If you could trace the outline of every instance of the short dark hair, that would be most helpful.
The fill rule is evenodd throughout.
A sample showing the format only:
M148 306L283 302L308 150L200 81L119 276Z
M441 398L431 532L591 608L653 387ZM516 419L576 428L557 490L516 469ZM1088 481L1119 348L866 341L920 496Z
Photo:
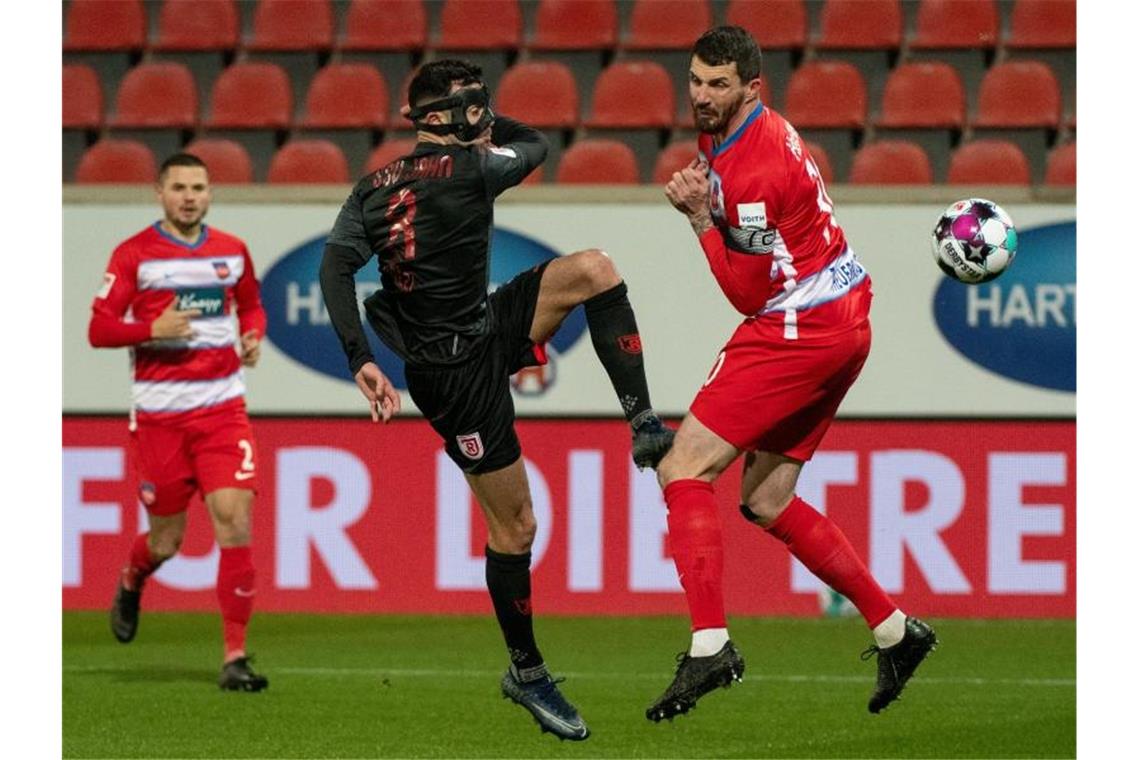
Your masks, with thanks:
M159 169L158 176L158 182L161 183L164 179L167 172L171 167L179 166L192 167L200 167L206 170L208 175L208 169L204 161L197 156L190 153L180 152L172 155L163 161Z
M761 50L754 38L743 28L736 26L719 26L706 31L696 42L691 52L705 63L711 66L718 66L734 62L741 81L746 83L759 76L761 71Z
M482 70L480 66L469 62L456 59L443 59L422 65L409 84L408 93L408 103L413 107L446 97L450 94L452 83L458 81L460 85L473 84L482 81Z

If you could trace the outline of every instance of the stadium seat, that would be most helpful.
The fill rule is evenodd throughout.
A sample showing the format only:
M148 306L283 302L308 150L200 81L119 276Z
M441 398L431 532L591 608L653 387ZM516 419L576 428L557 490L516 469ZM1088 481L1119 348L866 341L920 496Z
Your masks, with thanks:
M712 14L707 0L634 0L630 21L630 30L623 44L627 49L642 50L688 50L702 33L712 25Z
M771 49L802 49L807 44L807 16L803 0L731 0L727 8L726 19L727 24L742 27L750 32L765 52Z
M293 107L293 97L289 77L282 68L276 64L260 62L237 63L224 70L215 83L211 95L211 113L206 126L213 128L256 129L286 129L290 124Z
M673 83L667 71L661 64L651 61L617 61L603 71L595 84L593 96L593 114L586 126L601 128L666 128L672 125L676 106Z
M1005 46L1012 48L1075 48L1077 44L1076 27L1076 0L1017 0L1013 7L1009 33L1005 40Z
M520 184L521 185L529 186L542 184L544 179L544 166L540 165L533 170Z
M268 183L273 184L341 184L349 182L349 174L347 162L341 150L333 143L326 140L297 139L289 142L274 154L268 171Z
M1048 156L1045 178L1045 184L1053 186L1076 186L1077 178L1076 142L1069 142L1054 149Z
M86 129L93 130L101 127L103 120L103 96L98 78L94 70L88 66L80 64L65 64L62 68L62 125L64 129Z
M67 8L63 52L96 51L101 52L141 50L145 46L146 32L146 14L142 0L73 0Z
M903 16L899 0L826 0L821 13L821 32L815 44L820 50L897 50L902 42Z
M246 46L248 50L261 52L272 51L297 52L331 50L333 39L333 14L330 0L259 0L254 12L252 36Z
M600 139L584 139L576 142L563 153L557 172L557 182L564 184L638 184L639 180L637 162L633 150L620 141Z
M962 145L954 152L951 158L947 182L951 184L983 184L1028 186L1031 182L1030 170L1028 162L1023 152L1016 144L1002 140L979 140Z
M426 47L428 24L426 11L422 0L353 0L348 8L344 36L339 48L349 51L421 50Z
M382 129L388 125L389 97L385 79L375 67L361 63L339 63L326 66L318 71L309 88L305 103L305 113L301 125L308 128L353 129Z
M534 34L528 46L535 50L570 50L613 49L617 43L618 18L615 0L541 0L538 6Z
M697 157L698 149L695 141L691 140L672 144L661 150L656 160L653 172L653 183L658 184L664 184L670 181L673 174L688 166L691 161Z
M249 154L241 144L231 140L221 139L199 139L192 142L184 148L184 152L197 156L206 164L211 184L248 184L254 182L252 164Z
M192 129L198 122L198 99L196 83L190 69L183 64L172 62L154 62L142 64L128 71L120 85L116 99L115 115L111 119L112 126L120 128L167 128Z
M236 49L240 41L240 19L235 0L165 0L160 11L157 37L152 46L157 51L215 51Z
M1062 103L1060 89L1051 69L1046 64L1036 61L1014 61L995 65L986 74L981 83L978 111L974 126L1007 128L1036 127L1058 128L1061 121Z
M881 115L877 123L880 127L907 128L961 128L965 120L965 99L962 82L955 68L945 63L931 62L901 64L891 72L887 80L883 98Z
M398 158L414 151L417 143L416 137L409 138L391 139L386 140L373 150L369 156L364 168L365 173L372 173Z
M922 0L917 12L916 30L910 41L911 49L992 49L996 46L1000 24L996 3L992 0Z
M440 23L440 33L437 47L443 50L513 50L520 48L522 32L522 20L521 11L516 0L446 0L441 10Z
M842 128L861 129L866 121L867 105L866 85L860 71L853 64L837 61L821 61L817 60L803 65L793 73L787 88L784 111L787 118L798 128Z
M861 148L855 153L849 178L850 184L865 185L871 184L914 185L930 184L934 181L928 157L921 147L911 142L891 140L872 143Z
M88 149L79 162L75 181L82 184L117 183L147 184L156 182L157 172L155 159L150 149L141 142L130 140L103 139Z
M830 185L833 181L834 175L829 156L825 149L822 146L812 142L804 141L804 144L815 162L825 184Z
M532 61L517 64L506 71L501 79L495 95L495 110L537 128L575 128L579 121L579 97L576 83L570 68L561 63Z

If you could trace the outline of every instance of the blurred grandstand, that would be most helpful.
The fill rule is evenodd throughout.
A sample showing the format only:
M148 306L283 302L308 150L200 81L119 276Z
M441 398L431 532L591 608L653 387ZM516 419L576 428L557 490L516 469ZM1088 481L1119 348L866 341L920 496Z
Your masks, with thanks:
M708 26L733 22L751 30L763 48L766 101L799 128L831 181L854 184L1075 185L1076 97L1076 0L424 0L72 0L64 3L63 70L63 181L81 183L149 183L157 159L179 148L202 152L217 183L344 183L400 153L415 135L399 113L411 71L422 61L455 55L481 63L500 111L541 127L551 139L553 151L537 183L629 184L659 182L696 152L686 90L687 49Z

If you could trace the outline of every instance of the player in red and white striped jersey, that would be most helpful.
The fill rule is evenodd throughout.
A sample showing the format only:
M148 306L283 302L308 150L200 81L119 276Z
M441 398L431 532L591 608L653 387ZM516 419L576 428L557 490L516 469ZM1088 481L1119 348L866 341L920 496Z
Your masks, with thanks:
M740 499L742 514L779 540L815 575L852 601L872 629L879 661L878 678L868 706L875 714L897 698L911 674L937 641L928 625L902 613L877 583L837 525L794 493L802 465L813 455L870 350L871 281L846 240L815 162L791 124L759 100L761 50L746 30L738 27L719 27L704 33L694 46L689 73L689 92L699 136L699 156L690 166L674 174L665 191L672 205L687 216L720 288L745 319L722 350L658 470L668 509L669 541L691 614L693 640L668 690L647 710L648 719L658 721L688 711L704 693L742 677L745 663L727 633L722 589L723 543L712 483L741 454L746 452Z
M220 687L255 692L267 686L267 679L251 670L245 648L246 629L252 612L255 572L250 549L250 519L257 482L256 449L245 407L243 368L256 366L266 321L249 252L241 239L202 223L211 202L207 168L201 160L189 154L175 154L162 164L156 189L165 217L117 246L93 304L89 330L89 343L98 348L130 347L133 371L130 432L133 463L139 483L139 499L148 512L149 532L138 535L121 575L111 613L112 632L123 644L131 641L137 632L140 597L146 578L178 551L185 529L189 500L200 491L210 513L220 551L217 590L223 620L224 656Z

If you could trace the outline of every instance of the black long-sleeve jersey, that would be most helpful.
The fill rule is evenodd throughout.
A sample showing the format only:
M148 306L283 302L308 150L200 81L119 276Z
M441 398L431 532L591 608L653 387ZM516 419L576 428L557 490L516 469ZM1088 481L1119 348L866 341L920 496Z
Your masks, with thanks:
M545 159L549 144L540 132L513 120L498 116L492 127L492 146L475 147L419 142L414 151L360 180L342 207L325 248L320 275L325 304L354 374L372 358L362 327L355 294L354 274L377 255L382 287L364 302L366 317L385 343L409 364L438 366L461 364L488 333L487 295L494 198L520 182Z

